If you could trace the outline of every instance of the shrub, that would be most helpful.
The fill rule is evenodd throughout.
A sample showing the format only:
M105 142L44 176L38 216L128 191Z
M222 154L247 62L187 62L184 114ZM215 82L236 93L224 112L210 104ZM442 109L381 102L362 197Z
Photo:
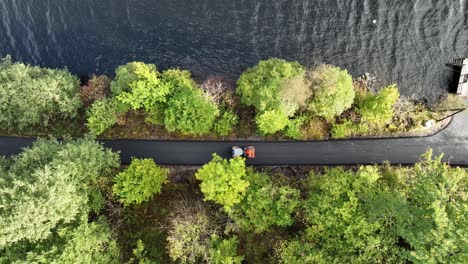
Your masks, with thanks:
M237 256L237 249L238 241L236 236L232 237L228 239L221 239L216 235L212 235L210 242L209 255L209 262L207 263L214 264L241 264L243 260L243 256Z
M299 191L295 189L286 186L278 187L273 185L269 175L260 173L254 173L249 176L249 187L246 196L243 201L236 206L229 214L240 227L260 233L266 231L273 226L279 226L284 227L292 225L293 221L292 214L299 205Z
M168 131L179 131L184 134L199 135L209 134L212 129L217 116L219 115L219 111L216 105L207 98L203 96L199 90L189 89L181 89L170 98L167 104L167 108L165 110L165 118L164 123Z
M285 130L285 135L291 138L295 139L299 139L303 138L303 136L302 127L307 118L306 116L299 116L289 122Z
M150 199L154 195L160 193L163 185L168 181L167 176L170 170L158 167L152 159L133 159L130 165L122 172L117 175L114 180L113 192L118 196L120 201L126 206L133 204L139 204Z
M334 124L332 128L332 137L335 138L348 138L352 136L364 135L364 134L368 133L369 129L368 125L366 124L355 124L348 120L340 124Z
M318 140L327 138L329 134L329 131L326 123L320 118L312 118L308 117L310 118L309 120L305 121L305 125L302 132L303 134L303 139L311 139Z
M107 129L111 127L117 123L119 115L123 114L128 111L128 106L122 103L114 98L115 99L106 99L97 101L91 105L87 112L87 121L86 125L90 131L94 135L99 135L103 133Z
M91 79L89 80L87 85L83 86L81 89L81 98L82 102L86 105L92 104L94 102L98 100L102 100L106 98L110 95L110 80L107 76L103 75L97 76L93 75Z
M201 263L209 261L209 249L210 237L218 232L217 227L209 217L208 213L201 203L197 203L193 205L186 205L180 202L175 208L177 209L168 217L169 221L169 225L167 239L167 249L170 257L174 262L181 263Z
M246 179L246 173L245 158L234 158L228 161L213 153L213 160L206 164L196 172L195 177L201 181L200 188L204 195L204 200L211 200L223 206L226 211L228 211L236 204L242 201L246 193L249 183Z
M270 111L266 111L256 117L256 123L261 134L266 135L275 133L282 130L287 126L289 122L289 118L281 112L276 110L272 110Z
M78 110L81 106L81 102L79 94L79 80L66 70L56 70L27 65L22 63L12 63L10 57L0 60L0 126L10 130L20 130L30 129L35 126L44 127L49 127L51 121L57 118L73 118L77 116Z
M168 96L171 92L171 85L161 79L161 74L156 70L156 66L152 64L147 64L140 62L132 62L119 67L116 71L116 78L112 85L113 92L120 101L132 107L132 109L138 109L143 108L148 111L157 103L166 102Z
M214 124L214 129L215 133L221 136L227 136L231 132L233 128L238 122L238 117L232 111L228 110L223 112L223 113Z
M311 86L313 91L313 96L309 105L309 109L318 116L323 117L329 121L332 121L334 117L338 116L346 110L350 108L353 103L355 96L355 91L354 91L352 78L346 70L343 70L338 67L327 65L322 65L310 73L311 82L312 82Z
M386 124L391 121L394 115L393 108L397 102L400 95L398 89L395 85L391 85L382 89L375 95L371 94L367 96L362 100L357 103L357 113L361 115L362 121L374 125L378 127L382 127Z

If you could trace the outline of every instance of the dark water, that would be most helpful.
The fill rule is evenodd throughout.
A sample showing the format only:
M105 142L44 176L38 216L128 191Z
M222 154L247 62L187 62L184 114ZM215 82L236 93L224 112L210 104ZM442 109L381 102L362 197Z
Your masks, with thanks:
M383 84L398 82L403 94L429 98L434 98L445 92L453 72L443 64L455 57L468 57L468 0L0 0L0 55L11 54L14 59L50 67L67 67L76 74L104 73L111 74L118 65L134 60L156 63L160 68L177 67L190 69L199 79L215 73L235 78L247 67L255 64L258 60L273 57L279 57L299 61L308 66L329 63L348 68L354 76L369 72L376 74Z

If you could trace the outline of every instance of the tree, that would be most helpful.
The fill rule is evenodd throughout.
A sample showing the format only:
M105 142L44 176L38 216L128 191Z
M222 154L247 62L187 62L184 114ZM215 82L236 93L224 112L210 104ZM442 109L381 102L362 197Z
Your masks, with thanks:
M290 226L293 222L291 215L299 205L299 191L289 187L278 187L273 185L269 175L262 173L249 173L249 180L250 184L246 196L242 202L235 206L233 210L229 213L238 225L248 230L254 230L257 234L266 231L273 226L279 226L283 227Z
M117 175L114 180L113 192L118 196L120 201L126 206L133 204L139 204L150 199L154 195L160 193L162 188L162 185L168 182L167 176L170 170L158 167L152 159L133 159L130 165L122 172Z
M32 243L46 239L58 225L70 223L80 214L97 209L94 202L89 196L92 191L90 186L99 176L108 174L113 169L117 167L119 163L117 155L109 150L105 150L100 144L88 139L83 139L60 144L57 140L39 140L29 149L24 150L21 154L13 158L7 169L3 171L3 176L0 180L0 249L11 246L21 241Z
M266 111L256 116L256 122L259 130L261 134L266 135L270 134L274 134L274 133L282 130L287 126L289 122L289 118L280 111L276 110L272 110L270 111Z
M217 116L219 115L219 111L216 105L207 98L202 95L200 90L190 89L181 89L169 99L164 114L165 118L164 123L168 131L179 131L184 134L201 135L208 134L212 129Z
M167 96L171 93L171 85L163 80L160 73L156 70L156 66L153 64L146 64L142 62L132 62L119 67L116 71L116 78L112 85L113 92L121 102L131 106L133 110L143 108L147 111L151 109L156 104L165 102L167 100Z
M20 63L12 63L10 57L0 60L0 123L1 127L11 130L20 130L30 129L33 127L49 127L52 120L59 118L64 119L76 117L81 104L79 92L79 81L77 77L72 75L66 70L56 70L27 65Z
M201 181L200 187L202 192L204 193L204 200L211 200L223 206L226 211L230 211L232 207L242 201L246 193L249 183L246 179L246 172L245 159L241 158L234 158L228 161L213 153L213 160L206 164L196 172L195 177Z
M238 241L236 236L232 237L228 239L222 239L217 235L212 235L210 242L209 253L209 259L208 263L213 264L241 264L243 260L243 256L237 256L237 249Z
M75 223L62 227L45 240L32 244L22 242L18 245L3 252L0 249L0 263L41 263L46 264L74 263L81 264L94 263L99 264L118 263L120 258L120 251L109 227L104 218L97 219L99 221L88 223L86 217Z
M304 74L305 70L298 62L290 62L280 59L272 58L272 59L261 61L255 66L246 70L240 77L236 84L238 84L237 93L241 95L241 100L243 104L250 106L254 106L259 113L269 110L276 110L282 108L281 105L287 101L296 101L288 97L294 93L280 93L281 89L281 85L286 81ZM290 88L296 87L291 85L285 85L285 87ZM281 94L283 97L278 96Z
M362 121L368 123L381 127L387 123L391 121L394 115L393 107L397 102L400 95L398 89L396 85L391 85L380 90L376 95L372 94L369 94L362 99L358 101L357 106L357 113L361 115Z
M102 100L106 98L110 95L110 84L111 80L107 76L103 75L98 75L100 76L93 75L86 85L81 88L80 94L82 102L86 105L92 104L94 102L98 100Z
M311 82L312 82L311 86L313 95L309 105L309 110L318 116L323 117L330 121L336 116L340 115L352 106L355 96L355 91L354 91L352 78L346 70L343 70L338 67L327 65L322 65L310 73Z

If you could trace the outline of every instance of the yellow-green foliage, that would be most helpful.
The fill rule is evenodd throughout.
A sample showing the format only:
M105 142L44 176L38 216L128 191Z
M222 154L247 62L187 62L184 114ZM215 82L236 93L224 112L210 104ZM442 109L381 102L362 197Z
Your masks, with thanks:
M212 161L200 168L195 175L196 178L201 181L200 188L204 195L204 200L211 200L223 206L226 211L230 211L232 207L242 201L246 193L249 183L246 178L246 172L245 159L239 157L229 160L223 159L214 153Z
M313 95L309 105L309 110L316 115L324 118L330 121L335 117L340 115L346 110L350 108L353 103L355 96L352 79L351 75L347 71L331 65L322 65L310 73L311 82L312 82L311 86L313 93Z
M95 101L87 111L87 120L86 125L92 135L99 135L103 133L107 129L111 127L117 123L119 115L123 114L128 111L129 106L119 101L115 98L111 99L106 99Z
M271 111L266 111L256 116L256 122L259 130L261 134L265 135L270 134L272 134L279 131L283 129L287 126L289 122L289 118L280 111L276 110L269 110Z
M393 119L394 113L393 108L399 98L400 94L396 85L391 85L382 89L375 95L370 93L361 100L357 102L357 113L362 117L362 121L378 127L382 127Z
M351 121L347 120L342 123L338 124L336 123L333 125L331 133L333 138L348 138L354 136L364 135L368 133L369 132L369 128L367 124L355 124Z
M156 194L161 193L162 185L168 182L167 176L170 170L157 166L152 159L133 159L130 165L122 172L117 175L114 180L113 192L118 196L120 201L126 206L133 204L139 204L152 198Z

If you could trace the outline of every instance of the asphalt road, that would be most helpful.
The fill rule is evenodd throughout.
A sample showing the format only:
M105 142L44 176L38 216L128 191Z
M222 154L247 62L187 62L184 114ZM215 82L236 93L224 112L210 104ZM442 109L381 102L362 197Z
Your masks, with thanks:
M105 146L121 152L122 163L129 163L131 157L142 158L152 158L160 165L201 165L210 161L213 153L217 153L226 158L230 156L231 147L236 145L241 147L251 145L256 146L256 158L248 161L250 165L334 165L373 164L388 161L394 164L414 164L420 159L420 155L429 148L433 149L435 154L444 153L444 160L453 165L468 166L468 109L454 117L447 128L433 136L428 137L408 138L335 140L306 142L263 142L241 141L168 141L138 140L101 140ZM10 156L19 153L21 149L32 144L33 139L24 138L0 137L0 155Z

